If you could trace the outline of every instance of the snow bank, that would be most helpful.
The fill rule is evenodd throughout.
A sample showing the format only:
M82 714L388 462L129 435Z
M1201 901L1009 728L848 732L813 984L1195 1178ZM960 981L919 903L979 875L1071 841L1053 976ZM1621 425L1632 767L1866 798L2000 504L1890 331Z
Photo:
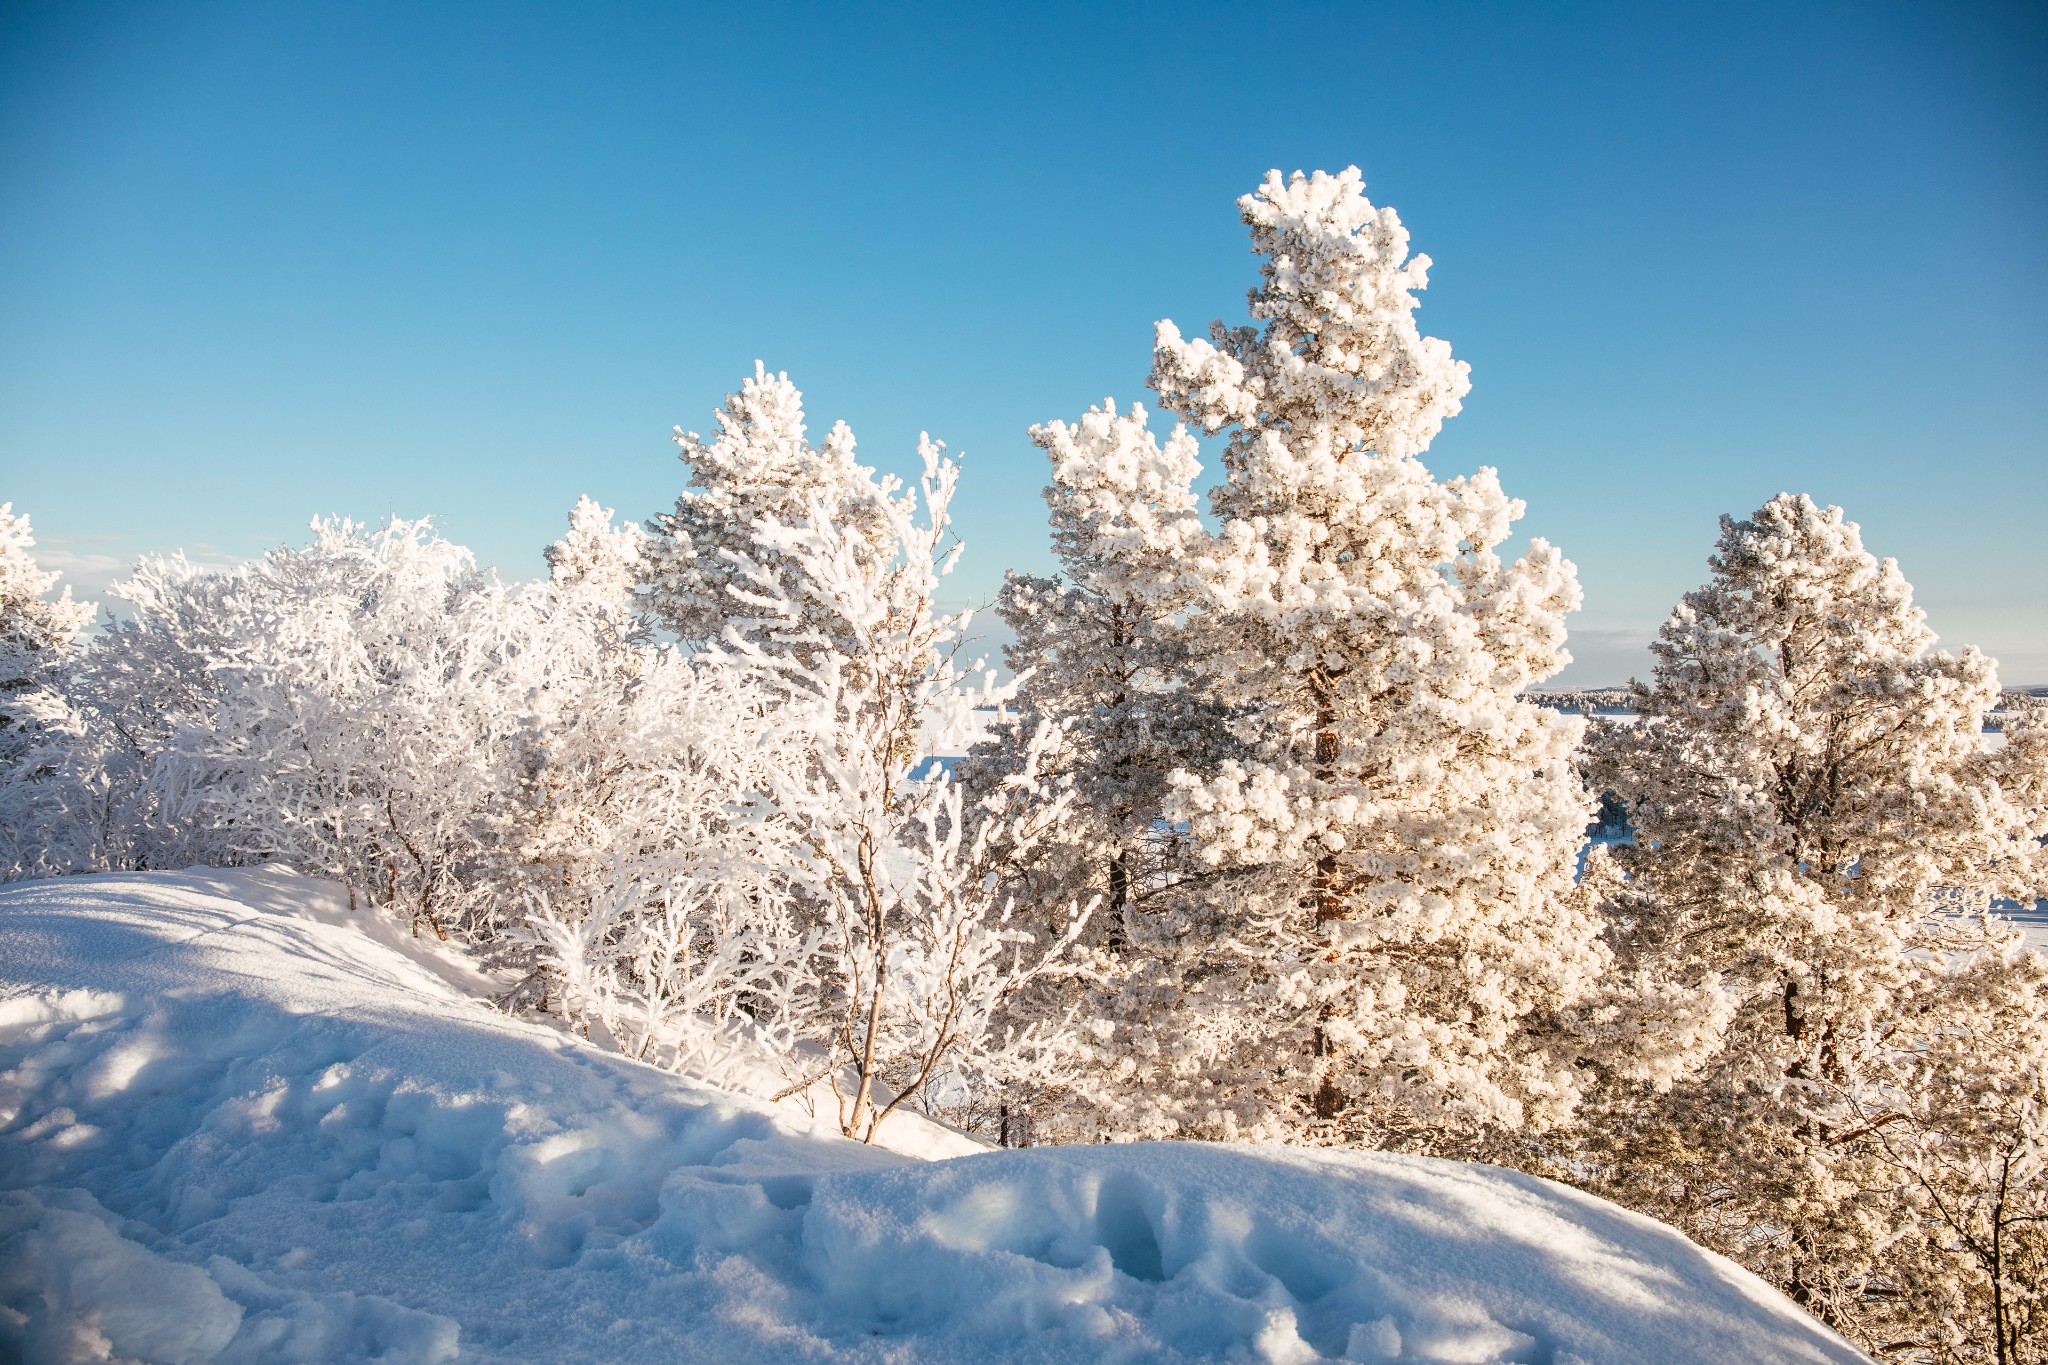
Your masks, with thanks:
M1655 1223L1556 1185L1492 1168L1374 1155L1163 1144L1002 1152L931 1162L848 1143L798 1112L684 1083L551 1030L498 1015L466 994L463 965L411 940L336 919L327 886L274 870L78 878L0 888L0 1343L30 1359L253 1360L1177 1360L1528 1362L1851 1361L1859 1355L1749 1275Z

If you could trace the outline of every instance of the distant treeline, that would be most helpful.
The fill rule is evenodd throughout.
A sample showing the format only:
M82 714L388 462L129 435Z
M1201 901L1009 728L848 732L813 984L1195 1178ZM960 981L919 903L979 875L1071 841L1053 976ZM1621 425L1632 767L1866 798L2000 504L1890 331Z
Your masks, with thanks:
M1985 716L1985 730L1990 731L2002 731L2010 720L2032 712L2048 709L2048 688L2002 689L1998 707Z
M1626 686L1588 689L1549 689L1531 690L1524 693L1525 697L1536 704L1559 710L1586 714L1629 710L1631 706L1631 691Z
M1627 687L1577 689L1536 689L1524 693L1528 700L1553 709L1589 715L1603 713L1627 712L1632 709L1632 694ZM1985 729L2000 732L2009 720L2031 711L2048 709L2048 687L2001 689L1998 707L1985 716Z

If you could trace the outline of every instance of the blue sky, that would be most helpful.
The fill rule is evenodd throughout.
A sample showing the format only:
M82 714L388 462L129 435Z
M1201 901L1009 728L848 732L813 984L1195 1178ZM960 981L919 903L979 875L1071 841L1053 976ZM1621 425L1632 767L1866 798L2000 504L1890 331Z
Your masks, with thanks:
M1142 397L1153 321L1238 316L1254 270L1232 202L1270 168L1359 166L1436 262L1420 321L1474 366L1474 393L1428 457L1441 475L1490 464L1583 574L1568 682L1614 682L1646 666L1641 644L1703 569L1719 512L1747 512L1783 488L1845 505L1876 552L1897 556L1948 647L1974 642L2004 660L2008 682L2048 684L2048 7L1957 4L1028 6L16 3L0 11L0 497L33 514L48 560L94 589L143 550L241 557L296 536L312 513L431 515L508 575L530 575L579 492L640 518L670 504L682 478L668 428L698 427L759 356L805 388L816 427L847 418L870 462L907 470L920 428L964 451L962 594L986 598L1007 566L1048 567L1031 423Z

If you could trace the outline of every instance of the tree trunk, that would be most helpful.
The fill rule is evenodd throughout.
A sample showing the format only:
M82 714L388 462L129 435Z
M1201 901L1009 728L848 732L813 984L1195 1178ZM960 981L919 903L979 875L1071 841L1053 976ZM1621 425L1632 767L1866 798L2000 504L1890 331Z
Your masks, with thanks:
M1311 677L1310 685L1316 708L1315 773L1319 784L1333 782L1340 753L1333 681L1318 669ZM1336 1082L1337 1050L1327 1028L1334 1011L1327 1003L1319 1010L1313 1042L1318 1074L1313 1103L1315 1117L1324 1120L1334 1119L1345 1107L1346 1098ZM1344 904L1339 882L1338 855L1327 849L1317 857L1310 890L1316 930L1321 933L1331 922L1344 918ZM1334 947L1327 953L1330 961L1337 959Z
M884 911L873 869L873 840L864 836L860 847L859 856L870 938L868 949L874 963L862 1049L857 1068L858 1083L850 1120L845 1130L847 1136L872 1142L875 1125L868 1120L873 1108L873 1078L887 967L887 947L884 935Z
M1120 846L1109 868L1109 913L1105 926L1105 945L1110 951L1121 952L1129 945L1125 922L1125 914L1131 898L1129 866L1130 852L1127 847Z

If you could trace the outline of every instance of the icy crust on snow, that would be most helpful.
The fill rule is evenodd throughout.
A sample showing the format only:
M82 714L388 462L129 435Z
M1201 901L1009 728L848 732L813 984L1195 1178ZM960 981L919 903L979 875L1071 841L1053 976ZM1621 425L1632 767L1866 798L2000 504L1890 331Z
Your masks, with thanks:
M929 1162L848 1142L799 1112L691 1085L477 1003L434 947L333 922L331 888L278 871L89 876L0 888L0 1352L38 1360L1135 1360L1539 1362L1852 1361L1862 1357L1760 1282L1660 1225L1551 1183L1492 1168L1381 1155L1175 1144L1039 1149Z

